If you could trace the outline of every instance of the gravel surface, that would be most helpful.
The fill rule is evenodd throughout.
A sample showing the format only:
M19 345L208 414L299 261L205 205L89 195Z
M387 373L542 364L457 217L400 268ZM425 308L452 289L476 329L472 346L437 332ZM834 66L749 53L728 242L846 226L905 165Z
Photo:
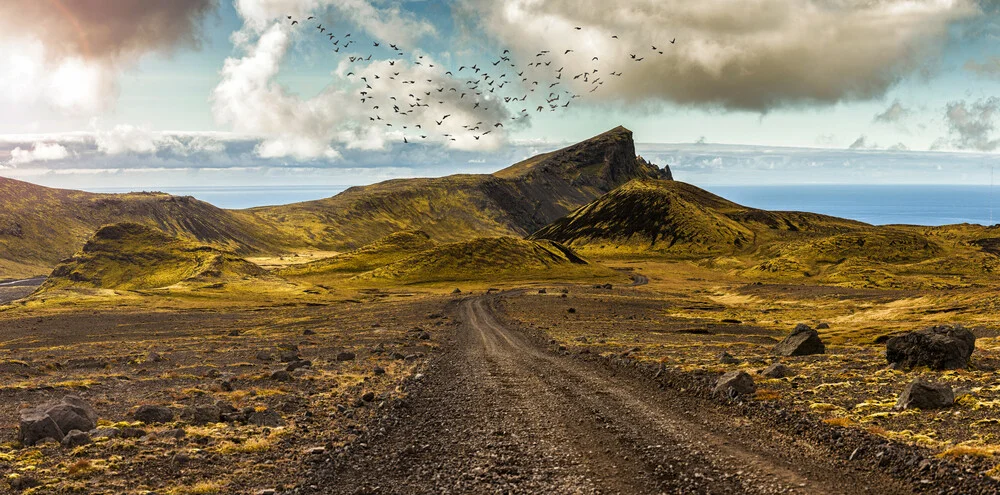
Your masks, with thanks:
M450 309L461 325L442 356L430 365L412 394L367 435L316 470L306 492L333 493L894 493L911 493L913 488L882 472L832 462L827 448L734 415L714 401L671 390L660 390L653 382L621 376L601 365L550 352L519 331L502 324L492 308L496 296L462 299Z

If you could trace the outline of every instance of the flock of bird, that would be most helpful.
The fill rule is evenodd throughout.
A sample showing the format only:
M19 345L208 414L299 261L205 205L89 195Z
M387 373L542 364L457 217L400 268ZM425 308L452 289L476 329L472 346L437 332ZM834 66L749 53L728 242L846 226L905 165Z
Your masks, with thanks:
M566 110L574 100L599 90L610 77L620 77L625 73L619 70L602 73L596 67L573 74L564 73L565 66L554 67L555 60L551 50L540 50L528 64L519 64L512 59L510 50L504 49L490 66L461 66L455 71L444 72L452 79L443 81L426 78L430 91L415 90L418 80L400 78L401 71L395 69L398 59L388 59L388 72L371 74L372 78L357 75L353 71L345 74L363 84L357 95L362 104L371 104L369 121L403 130L403 143L410 144L412 139L426 139L434 132L445 140L456 141L459 136L436 129L424 129L422 124L414 123L414 113L430 112L436 107L444 114L432 120L441 128L452 115L446 107L444 93L458 97L457 105L467 105L471 115L478 110L487 111L490 105L515 105L524 107L518 112L511 111L513 121L527 118L532 112ZM333 53L342 54L351 64L371 62L374 52L364 56L348 50L351 45L360 45L360 41L349 32L338 34L310 16L302 22L314 21L316 35L328 43ZM495 130L505 127L503 121L486 123L479 121L461 124L462 130L477 141ZM641 63L649 56L663 56L663 50L652 45L648 54L630 53L624 60L628 63ZM406 53L394 44L371 40L372 47L390 51L392 57L406 58ZM411 61L414 66L425 65L424 56L419 55ZM564 58L577 51L567 48L558 51ZM286 16L291 25L300 25L299 20ZM597 65L598 56L588 58L592 65ZM426 62L427 68L434 68L434 64ZM671 39L668 44L675 44L677 39ZM459 82L463 77L467 78L463 84ZM583 27L574 27L579 32Z

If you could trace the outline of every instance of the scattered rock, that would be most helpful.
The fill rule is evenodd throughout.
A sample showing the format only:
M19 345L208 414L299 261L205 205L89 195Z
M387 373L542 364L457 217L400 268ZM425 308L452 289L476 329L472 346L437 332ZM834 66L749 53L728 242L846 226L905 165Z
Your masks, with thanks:
M162 431L156 434L156 438L163 439L171 439L178 440L186 436L186 430L179 428Z
M174 411L166 406L154 405L149 404L140 406L138 410L133 414L133 418L146 424L168 423L174 420Z
M146 361L150 362L157 363L164 361L164 359L159 353L153 352L151 352L147 354Z
M576 309L571 307L567 309L567 312L571 314L576 313Z
M321 455L325 453L326 451L325 447L320 446L318 447L311 447L306 449L305 452L308 455Z
M289 382L293 380L293 376L287 371L283 370L279 370L274 372L270 375L270 379L281 382Z
M365 402L371 402L374 400L375 396L374 392L368 392L363 395L361 399Z
M299 351L295 350L284 350L280 352L279 358L281 362L286 363L296 361L300 359Z
M273 355L271 352L267 351L259 351L256 355L256 359L262 361L272 361L273 359Z
M463 292L458 288L457 288L452 291L452 294L459 294Z
M64 438L64 434L54 420L42 410L35 408L31 408L20 411L20 426L18 440L25 446L32 446L40 440L47 438L51 438L60 441Z
M310 367L312 366L312 362L307 360L297 360L299 361L294 361L288 364L286 371L292 372L299 368Z
M728 324L735 324L737 325L742 324L742 320L727 318L727 319L723 319L722 318L721 323Z
M183 409L181 415L182 419L194 425L203 425L211 423L217 423L221 421L221 411L219 407L215 405L198 405L196 406L190 406Z
M756 387L750 375L743 371L731 371L721 376L718 380L713 390L713 395L722 395L728 397L733 397L755 393Z
M926 366L934 370L959 369L967 367L970 358L975 348L976 337L967 329L960 325L942 325L923 329L890 338L886 342L886 360L897 367L908 368Z
M86 401L80 397L75 395L68 395L63 397L60 401L53 403L49 403L45 409L45 413L53 419L63 432L68 432L72 430L89 431L96 428L98 417L96 410Z
M66 448L70 448L85 445L93 442L89 434L79 430L72 430L67 434L65 435L61 442L62 446Z
M317 333L313 330L309 329L305 329L303 332L303 335L306 336L314 335Z
M114 427L101 427L90 431L90 436L95 439L100 438L106 438L111 439L118 438L122 436L122 430L118 428Z
M543 288L538 290L538 294L547 294L547 290Z
M767 378L783 378L791 375L791 371L788 367L783 364L779 363L773 363L763 370L761 371L761 375Z
M375 366L374 371L373 369L374 374L378 376L383 375L387 372L386 371L385 369L379 366Z
M11 479L9 479L9 482L11 489L17 491L24 491L41 485L41 482L30 476L21 474Z
M277 495L277 493L275 489L262 489L255 492L255 495Z
M276 411L268 409L263 411L254 411L247 416L247 422L256 426L277 427L282 426L283 422L281 415Z
M242 333L238 330L231 330L228 334L228 336L235 337L242 335L240 334Z
M235 390L235 388L231 381L232 380L224 379L219 382L220 389L223 391L228 392Z
M419 333L417 337L418 337L419 340L430 340L431 337L429 333L425 331Z
M820 322L816 327L816 329L829 329L830 327L829 323L824 322Z
M344 351L339 353L336 357L336 361L341 362L347 361L351 361L355 360L356 356L353 352Z
M774 352L783 356L801 356L825 353L825 346L819 337L818 333L807 325L799 323L793 330L792 333L781 342L775 346Z
M131 427L127 427L121 429L120 437L126 439L140 438L146 436L146 431L140 428Z
M950 386L942 384L933 384L918 378L908 384L899 396L895 409L898 410L904 410L912 408L925 409L935 409L948 407L954 404L954 392Z
M106 361L101 359L90 357L85 358L81 358L69 359L67 362L67 367L81 369L95 369L107 367L109 363Z
M718 359L721 364L729 364L733 365L738 364L742 361L732 355L728 352L724 351L718 355Z

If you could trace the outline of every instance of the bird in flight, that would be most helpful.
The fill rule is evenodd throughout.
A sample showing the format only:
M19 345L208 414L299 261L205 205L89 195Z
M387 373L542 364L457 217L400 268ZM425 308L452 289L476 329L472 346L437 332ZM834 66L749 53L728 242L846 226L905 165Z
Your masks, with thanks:
M672 39L670 42L671 44L675 44L676 40L676 38Z

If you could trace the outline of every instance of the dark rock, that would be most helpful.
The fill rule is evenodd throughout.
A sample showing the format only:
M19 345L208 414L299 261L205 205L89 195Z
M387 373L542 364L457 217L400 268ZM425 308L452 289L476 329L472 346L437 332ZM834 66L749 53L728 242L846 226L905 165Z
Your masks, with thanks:
M220 389L223 391L230 392L234 390L235 390L235 388L232 383L231 380L225 379L226 380L221 380L219 383Z
M108 367L108 362L101 359L90 357L85 358L81 358L69 359L67 362L67 367L81 369L96 369Z
M538 290L538 294L547 294L547 290L543 288Z
M738 364L742 361L732 355L728 352L724 351L718 355L718 359L721 364Z
M429 340L431 337L429 333L425 331L424 332L420 332L418 335L418 339L421 340Z
M89 431L96 428L98 417L96 410L86 401L78 396L74 395L67 395L57 402L46 404L44 412L52 418L63 432L68 432L72 430Z
M294 361L288 364L285 370L290 372L300 368L308 367L312 367L312 362L307 360L297 360L299 361Z
M829 324L825 322L820 322L816 327L816 329L829 329L830 327L830 325Z
M228 334L228 336L235 337L242 335L240 334L242 333L238 330L231 330Z
M147 354L146 361L150 362L157 363L164 361L164 359L159 353L153 352L151 352Z
M41 482L30 476L21 474L9 480L10 488L16 491L24 491L36 487L41 486Z
M65 435L61 442L62 446L66 448L70 448L84 445L92 443L91 437L89 434L79 430L72 430Z
M179 428L162 431L156 434L156 438L163 439L171 439L178 440L186 436L186 430Z
M118 428L114 427L102 427L89 431L91 438L106 438L111 439L118 438L122 435L122 430Z
M303 331L303 335L306 336L315 335L316 333L316 332L310 329L306 329Z
M38 408L28 408L20 411L20 423L18 440L25 446L32 446L40 440L47 438L51 438L57 441L61 441L64 436L62 431L58 425L45 411Z
M296 350L282 350L279 356L281 362L286 363L296 361L300 359L299 352Z
M775 346L774 352L783 356L801 356L825 353L825 346L819 337L818 333L805 324L798 324L794 329L791 334L780 343Z
M731 371L721 376L718 380L713 390L713 395L722 395L728 397L751 394L756 391L755 385L750 375L743 371Z
M571 307L567 309L567 312L571 314L576 313L576 309Z
M146 424L168 423L174 420L174 411L168 407L164 406L147 404L139 407L133 415L133 418Z
M336 357L336 361L341 362L347 361L351 361L355 360L356 356L353 352L344 351L339 353Z
M283 370L279 370L274 372L270 375L270 379L273 380L283 382L289 382L293 380L292 375L287 371Z
M458 288L457 288L452 291L452 294L459 294L463 292Z
M942 384L933 384L920 379L916 379L908 384L899 396L895 409L898 410L905 410L910 408L927 409L935 409L947 407L953 405L955 399L953 390L950 386Z
M374 400L375 396L374 392L367 392L362 396L362 400L365 402L371 402Z
M931 327L890 338L886 342L886 358L888 362L902 368L911 368L919 366L926 366L934 370L959 369L966 367L975 348L976 337L967 329L960 325L951 326L943 325Z
M767 378L783 378L791 375L791 371L788 367L783 364L779 363L773 363L763 370L761 371L761 375Z
M181 415L182 419L194 425L203 425L211 423L217 423L221 421L221 411L219 407L215 405L198 405L196 406L190 406L183 409Z
M256 355L256 359L263 361L272 361L273 359L273 355L271 352L267 351L259 351Z
M379 366L375 366L375 367L373 371L375 375L383 375L386 373L385 369Z
M247 415L247 423L259 426L276 427L282 426L283 422L281 415L276 411L268 409L263 411L255 411Z
M129 439L140 438L147 435L146 431L140 428L131 427L121 428L121 432L120 434L121 438Z

